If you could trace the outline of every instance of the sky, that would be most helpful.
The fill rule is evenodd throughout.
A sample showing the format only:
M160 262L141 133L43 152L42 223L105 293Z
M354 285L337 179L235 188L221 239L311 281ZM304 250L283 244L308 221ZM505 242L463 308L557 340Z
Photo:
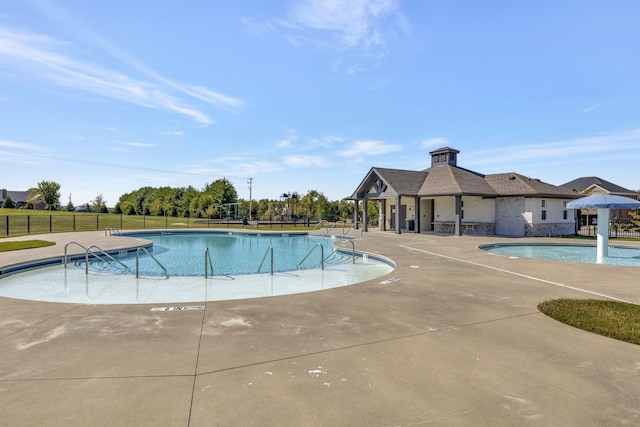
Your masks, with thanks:
M105 2L78 0L24 0L3 2L0 8L0 188L17 191L35 187L43 180L60 183L61 204L85 205L100 195L112 207L122 195L146 186L201 188L222 177L233 183L241 199L267 199L278 199L281 193L319 191L332 201L351 195L372 167L420 170L430 167L430 151L446 146L459 150L458 165L484 174L514 172L557 185L585 176L596 176L632 190L640 189L640 3L636 0L542 0L531 2L504 0L242 0L112 0Z

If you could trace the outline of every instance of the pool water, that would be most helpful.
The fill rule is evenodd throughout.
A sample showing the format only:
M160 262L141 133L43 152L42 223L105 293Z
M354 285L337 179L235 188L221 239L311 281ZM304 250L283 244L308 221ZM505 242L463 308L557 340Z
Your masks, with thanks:
M570 262L635 266L640 266L640 247L618 246L609 246L608 251L608 257L603 258L599 263L597 259L597 248L593 245L561 244L499 244L483 245L479 248L489 252L489 253L516 257L534 258Z
M252 234L212 232L174 233L163 232L154 234L145 233L133 234L126 233L125 236L145 238L153 241L153 257L166 268L168 276L203 276L205 269L205 252L209 248L209 255L214 275L256 274L263 259L265 259L260 272L269 272L271 267L269 247L273 247L273 271L278 272L321 267L321 254L326 257L333 252L332 244L335 240L305 235L286 234ZM162 270L151 257L141 252L138 259L140 275L162 274ZM118 259L130 268L128 273L136 273L136 255ZM342 262L346 257L334 255L328 262ZM298 265L311 250L314 250L302 264ZM110 263L109 267L119 269L119 264ZM93 263L98 269L102 263ZM317 246L322 244L322 250Z
M84 259L68 265L68 269L61 265L29 269L0 279L0 297L40 301L86 304L165 304L267 297L317 291L346 286L374 279L392 272L396 266L389 260L374 254L356 254L355 262L351 255L351 244L345 247L346 251L333 254L321 270L321 252L318 244L323 245L325 258L333 251L334 239L297 235L258 235L200 232L196 233L140 234L126 236L145 238L154 242L152 255L167 268L167 275L163 274L155 262L141 252L139 257L140 277L135 276L135 255L117 259L128 265L126 272L114 262L107 263L97 260L90 261L88 275L85 271ZM260 274L257 274L258 267L270 245L274 249L274 273L270 274L270 258L266 259ZM215 274L204 278L205 248L209 248ZM310 250L314 251L301 266L297 266Z

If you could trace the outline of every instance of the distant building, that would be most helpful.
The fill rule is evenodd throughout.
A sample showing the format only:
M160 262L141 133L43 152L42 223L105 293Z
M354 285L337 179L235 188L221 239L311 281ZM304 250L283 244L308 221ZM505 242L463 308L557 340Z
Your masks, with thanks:
M622 196L640 200L640 196L638 192L625 188L598 177L592 176L588 177L581 177L561 185L564 189L575 192L583 196L597 194L608 194ZM580 225L594 225L597 218L597 209L582 209L580 215ZM629 214L630 209L612 209L610 212L610 218L613 220L627 220L631 218Z
M24 208L27 204L27 191L10 191L6 189L2 188L0 191L0 205L4 204L4 200L8 197L14 202L16 208ZM45 205L42 201L34 206L34 209L44 209Z
M448 232L458 235L468 233L488 235L524 236L550 236L575 234L575 220L573 210L566 209L567 202L582 196L575 192L512 172L486 175L459 167L457 163L458 150L446 147L431 152L431 167L421 171L413 171L372 167L349 199L356 201L356 213L359 203L363 202L363 223L366 231L368 214L367 201L380 201L380 216L379 226L381 230L393 230L399 234L403 229L415 232Z

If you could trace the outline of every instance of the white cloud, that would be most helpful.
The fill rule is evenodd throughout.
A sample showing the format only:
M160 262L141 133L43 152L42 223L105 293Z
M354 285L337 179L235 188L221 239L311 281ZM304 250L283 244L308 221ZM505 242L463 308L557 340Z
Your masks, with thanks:
M432 138L422 141L421 146L428 149L431 148L439 147L443 147L448 145L448 139L443 137L434 137L436 138Z
M473 166L498 166L503 170L507 164L512 170L516 165L524 165L529 167L537 162L548 164L559 160L563 162L600 159L602 155L616 155L627 152L637 152L640 148L640 128L614 133L605 133L593 136L553 142L504 147L498 149L484 150L469 153L464 157L469 159L467 163Z
M375 156L403 150L401 146L396 144L386 144L380 141L374 140L361 140L353 143L350 148L338 152L338 155L342 157L352 157L362 155Z
M284 157L284 165L295 168L301 168L324 167L328 167L329 163L327 159L321 156L301 155L290 155Z
M214 120L205 112L172 93L177 91L208 103L234 110L242 106L242 101L197 86L183 85L165 78L146 67L133 58L119 51L114 56L143 72L154 81L139 80L88 61L72 57L69 52L70 46L63 42L40 34L21 32L0 27L0 68L13 73L31 78L47 80L59 85L105 97L142 106L147 108L164 110L187 116L200 124L207 125L214 124ZM111 48L112 55L116 48Z
M131 142L122 142L121 144L134 147L138 147L147 148L156 147L156 145L155 144L147 143L133 141Z
M279 148L288 148L292 146L292 141L288 139L284 139L276 143L276 147Z
M11 148L9 149L30 150L37 150L41 149L41 148L33 144L20 142L9 140L4 140L0 139L0 147Z
M352 48L357 47L365 49L383 45L384 39L382 25L386 18L399 16L397 1L393 0L308 0L292 2L287 22L293 27L298 27L327 32L333 35L339 46L343 48Z

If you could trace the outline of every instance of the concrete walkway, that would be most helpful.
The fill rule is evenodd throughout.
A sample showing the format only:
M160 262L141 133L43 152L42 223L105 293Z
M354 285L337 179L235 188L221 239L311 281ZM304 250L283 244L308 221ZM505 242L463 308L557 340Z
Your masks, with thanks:
M640 347L578 330L548 318L535 308L539 302L554 298L616 298L640 304L639 267L575 264L497 256L476 249L481 244L514 240L494 237L395 234L372 231L356 242L356 249L380 253L394 260L399 268L383 278L347 287L306 294L247 300L193 303L206 307L201 310L157 312L150 305L106 306L43 303L0 298L0 426L117 426L415 426L419 425L556 426L640 425ZM27 237L61 241L53 247L0 254L0 267L20 259L52 256L64 249L64 241L84 239L105 248L131 246L125 238L83 233L72 236L52 235Z

